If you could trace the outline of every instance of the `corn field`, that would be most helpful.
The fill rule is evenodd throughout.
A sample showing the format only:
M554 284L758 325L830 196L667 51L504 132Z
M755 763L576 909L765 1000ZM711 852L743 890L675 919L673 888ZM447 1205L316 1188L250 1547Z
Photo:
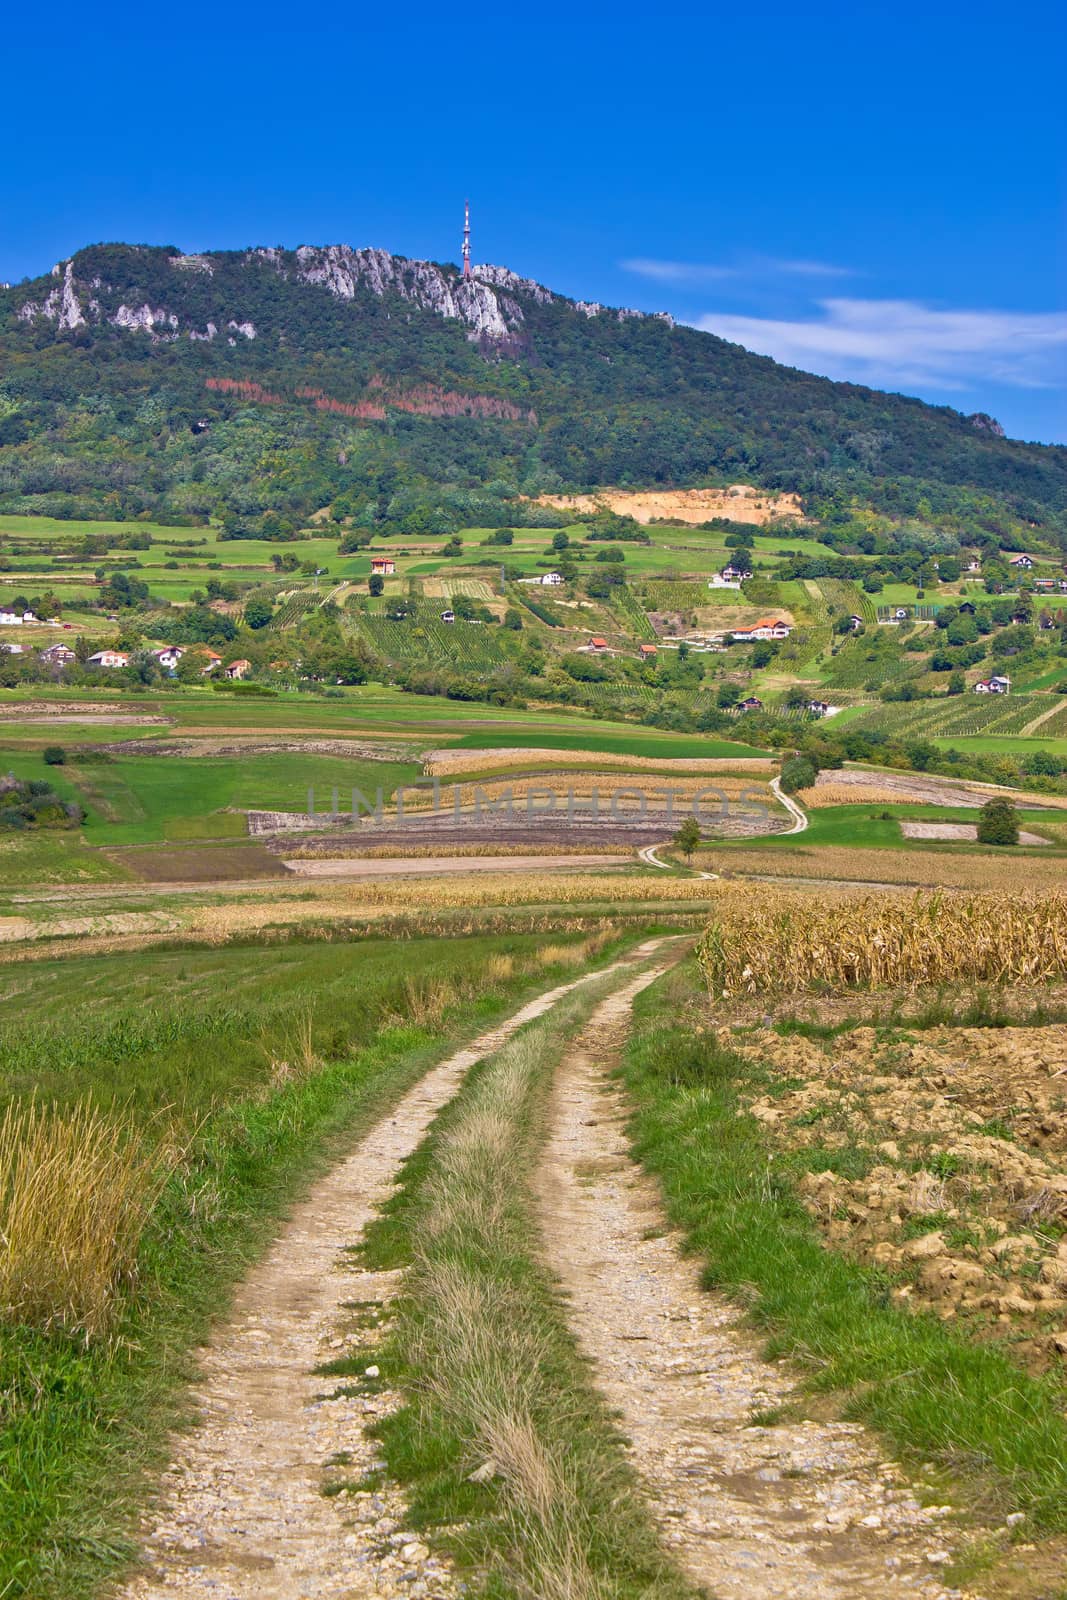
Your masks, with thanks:
M871 895L832 903L769 892L728 902L729 909L709 926L696 951L712 997L920 985L1025 983L1067 976L1067 895L1024 896L1010 893L943 896L939 891L908 896Z

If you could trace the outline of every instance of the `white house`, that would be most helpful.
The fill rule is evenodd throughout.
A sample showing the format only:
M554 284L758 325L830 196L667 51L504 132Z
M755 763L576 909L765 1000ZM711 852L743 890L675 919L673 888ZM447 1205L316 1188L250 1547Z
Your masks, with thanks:
M396 573L396 562L391 558L380 556L371 558L371 575L388 576Z
M728 584L740 583L752 577L752 573L748 568L730 563L721 570L720 577Z
M66 664L76 659L76 652L65 644L59 643L50 646L41 652L41 660L54 664Z
M1009 565L1013 568L1025 570L1030 570L1033 566L1033 561L1028 555L1022 554L1011 559Z
M965 570L969 574L976 575L981 573L982 568L981 563L977 558L972 558L967 562Z
M153 652L154 658L162 668L169 672L174 671L185 652L180 646L169 646Z
M109 669L123 668L128 665L129 657L127 653L109 649L104 649L90 655L86 664Z
M543 586L554 586L562 584L564 580L559 572L549 572L543 575L530 578L524 578L517 580L521 583Z
M0 610L0 626L14 626L35 623L39 620L31 610L26 610L22 612L17 612L9 610Z
M784 640L790 636L791 626L783 620L776 618L765 618L759 620L749 628L732 631L733 640L739 642L750 642L770 640Z
M456 619L455 612L453 608L448 608L440 614L441 622L447 624L454 624Z
M228 665L225 669L225 674L228 679L235 680L242 680L251 670L251 662L243 658L239 658Z
M1011 681L1009 677L998 675L993 675L989 679L976 682L974 686L974 692L978 694L1010 694Z

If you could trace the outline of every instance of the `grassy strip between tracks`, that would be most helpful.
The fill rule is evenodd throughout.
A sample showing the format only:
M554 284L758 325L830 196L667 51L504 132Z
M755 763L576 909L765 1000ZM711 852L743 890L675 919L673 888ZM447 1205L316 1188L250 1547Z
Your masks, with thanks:
M402 1187L367 1237L366 1258L373 1267L408 1266L404 1293L386 1344L375 1346L373 1358L410 1398L380 1429L389 1471L408 1485L414 1523L439 1533L477 1591L500 1600L688 1600L695 1593L664 1556L617 1432L570 1334L553 1283L538 1260L528 1180L543 1138L548 1090L561 1050L621 976L596 981L564 1000L478 1067L406 1166Z
M187 1384L195 1375L194 1352L237 1281L276 1231L278 1215L310 1179L378 1119L429 1066L519 1001L573 974L575 962L601 964L619 944L607 929L598 939L555 942L520 938L496 944L509 953L495 958L491 940L425 942L391 952L356 944L349 952L348 989L359 991L359 1005L350 1017L329 985L306 991L307 1015L263 1010L258 1078L243 1060L222 1091L229 1056L244 1036L200 1039L200 1054L177 1041L191 1075L202 1070L214 1089L195 1109L184 1147L147 1219L132 1281L120 1286L108 1337L89 1339L77 1331L0 1322L0 1595L5 1600L81 1600L128 1563L137 1511L165 1458L169 1430L188 1416ZM72 1017L90 1003L75 995L82 967L61 965L56 971L53 1011L67 989ZM433 994L405 985L403 968L415 949L433 976ZM150 1055L128 1059L129 1083L155 1059L152 1028L136 1046ZM212 981L226 993L228 962L220 958L216 974L203 973L202 1005L213 999ZM113 1073L78 1068L81 1083L100 1077L100 1106L110 1105ZM129 1127L147 1109L148 1090L126 1102ZM334 1018L330 1038L318 1028L317 1002ZM55 1074L49 1085L64 1117L64 1083ZM302 1015L308 1026L302 1038L293 1033ZM113 963L99 963L105 986ZM257 958L271 977L267 954Z
M966 1481L969 1500L983 1520L1022 1510L1028 1517L1017 1537L1067 1532L1067 1428L1062 1387L1050 1379L1028 1376L1000 1349L965 1338L935 1318L895 1308L885 1278L824 1246L796 1191L789 1152L776 1152L757 1120L740 1113L744 1096L766 1093L766 1076L757 1065L721 1047L708 1029L707 997L694 961L685 963L639 995L622 1071L635 1107L630 1130L638 1158L662 1181L670 1216L706 1263L704 1282L741 1300L768 1338L771 1357L796 1357L809 1374L809 1388L835 1395L849 1417L873 1425L913 1460L938 1463L954 1482Z

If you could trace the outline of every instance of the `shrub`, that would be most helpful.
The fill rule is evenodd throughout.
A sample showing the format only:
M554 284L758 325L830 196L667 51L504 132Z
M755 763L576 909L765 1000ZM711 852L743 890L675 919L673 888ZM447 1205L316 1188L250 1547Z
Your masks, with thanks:
M56 745L46 746L43 752L43 759L45 764L53 766L62 765L66 762L66 753L63 747Z

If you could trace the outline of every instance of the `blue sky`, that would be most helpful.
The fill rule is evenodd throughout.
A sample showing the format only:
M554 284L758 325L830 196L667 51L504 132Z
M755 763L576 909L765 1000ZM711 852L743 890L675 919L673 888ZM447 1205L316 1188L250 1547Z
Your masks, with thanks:
M96 239L173 243L186 249L331 242L380 245L410 255L457 260L463 196L472 198L475 260L501 262L577 297L662 310L797 366L996 415L1014 436L1067 443L1067 283L1063 8L1040 1L1017 9L973 0L737 5L431 7L420 3L298 10L269 3L136 9L125 0L95 11L55 0L44 17L23 6L5 25L5 149L0 165L0 277L18 281Z

